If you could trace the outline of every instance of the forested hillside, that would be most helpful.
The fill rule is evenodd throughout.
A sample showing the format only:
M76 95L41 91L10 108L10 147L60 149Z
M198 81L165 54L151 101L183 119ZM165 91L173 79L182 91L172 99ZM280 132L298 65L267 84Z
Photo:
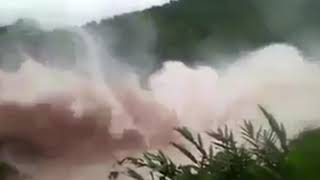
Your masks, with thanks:
M214 58L222 54L236 54L240 52L275 42L288 42L303 48L306 52L311 51L317 52L314 45L319 39L320 22L318 22L320 2L316 0L244 0L240 1L228 0L176 0L159 7L155 7L139 12L125 14L97 22L91 22L83 26L87 31L94 32L97 44L102 47L100 55L110 54L114 57L132 64L143 64L153 60L160 62L166 59L180 59L186 62L191 62L195 60L206 60L219 61ZM84 47L83 40L72 30L56 30L48 32L39 29L37 23L30 20L21 20L10 26L0 28L0 60L18 58L14 52L22 50L38 59L49 61L53 59L60 62L68 64L81 55Z
M8 69L16 69L18 64L24 59L28 58L30 56L35 59L43 61L47 63L55 63L66 64L74 62L77 54L76 49L80 49L77 46L83 45L83 42L79 36L71 31L61 30L46 31L42 30L36 22L32 20L24 19L19 19L15 24L8 26L0 28L0 58L1 66Z

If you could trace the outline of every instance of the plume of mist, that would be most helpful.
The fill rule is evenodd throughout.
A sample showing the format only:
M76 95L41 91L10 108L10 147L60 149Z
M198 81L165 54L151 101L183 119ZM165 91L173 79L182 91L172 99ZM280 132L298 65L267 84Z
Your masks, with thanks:
M112 60L105 62L110 67L104 67L100 58L97 54L97 47L93 38L85 32L78 31L88 45L88 55L76 63L75 67L68 70L62 70L41 64L31 59L27 59L21 65L18 71L12 72L0 71L0 136L1 148L0 155L1 159L17 167L20 171L37 179L45 180L58 179L106 179L105 173L111 162L124 156L150 149L166 147L171 140L178 140L172 130L177 126L186 126L200 132L219 127L226 124L238 131L243 119L252 120L254 124L259 125L266 123L257 108L258 104L263 105L279 119L288 129L291 137L304 128L317 125L320 119L320 113L317 109L320 101L320 97L318 93L320 89L320 67L315 63L311 63L294 47L284 44L275 44L256 50L238 58L236 62L222 69L206 66L189 67L178 61L168 61L164 63L162 68L148 78L147 89L142 88L139 82L139 74L135 74L127 68L121 70L122 76L109 77L108 70L112 68L117 60ZM118 65L119 71L122 66Z
M313 123L319 123L320 117L320 113L318 110L320 96L316 93L320 90L319 82L320 68L316 62L312 62L304 58L300 51L293 47L285 44L275 44L257 50L239 58L236 62L223 69L215 70L214 68L202 66L191 68L184 65L180 62L168 62L164 64L164 69L150 77L150 83L151 90L157 100L167 107L176 111L181 125L186 125L197 130L207 130L203 128L214 128L226 124L232 127L240 127L243 119L252 120L257 125L265 123L257 107L258 104L263 105L287 126L290 135L294 135L307 126L316 125Z

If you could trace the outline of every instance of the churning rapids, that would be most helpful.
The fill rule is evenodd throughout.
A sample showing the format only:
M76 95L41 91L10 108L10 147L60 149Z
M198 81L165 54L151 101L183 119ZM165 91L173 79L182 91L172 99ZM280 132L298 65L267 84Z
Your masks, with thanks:
M177 138L173 132L173 128L179 126L186 126L200 132L226 124L237 129L244 119L252 120L256 125L265 123L257 108L258 103L263 105L279 119L288 129L290 137L294 135L305 128L319 124L320 116L320 77L320 68L316 62L308 61L296 48L282 44L275 44L250 53L240 58L234 63L223 69L217 69L207 66L189 67L178 61L171 61L165 62L162 69L149 76L147 89L141 88L138 76L127 73L116 83L110 83L102 78L86 76L72 70L64 71L45 66L33 60L27 59L17 72L0 71L0 126L1 158L15 166L21 171L32 176L36 179L93 179L92 174L98 179L105 179L105 167L97 164L107 164L120 157L139 152L152 148L165 148L169 142Z

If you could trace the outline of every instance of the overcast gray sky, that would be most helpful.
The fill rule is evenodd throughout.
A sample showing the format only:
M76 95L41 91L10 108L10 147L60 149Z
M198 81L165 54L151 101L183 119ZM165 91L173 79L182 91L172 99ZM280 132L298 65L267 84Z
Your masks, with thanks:
M18 18L33 18L39 21L42 25L46 26L53 27L64 25L80 25L92 20L100 20L101 18L108 17L126 12L144 9L156 5L160 5L169 1L170 0L0 0L0 25L6 24L10 23L14 21Z

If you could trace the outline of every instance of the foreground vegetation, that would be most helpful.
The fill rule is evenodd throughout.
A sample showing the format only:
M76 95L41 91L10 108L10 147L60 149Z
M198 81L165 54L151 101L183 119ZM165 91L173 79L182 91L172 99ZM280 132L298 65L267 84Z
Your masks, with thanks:
M232 131L226 127L223 129L220 128L216 131L207 132L207 135L212 138L212 142L207 148L204 144L202 134L193 135L187 128L179 128L175 130L186 140L193 145L197 152L190 151L183 145L172 142L172 146L191 161L185 164L177 164L161 150L156 153L145 152L142 157L136 158L130 157L118 162L125 169L122 171L114 171L110 173L109 179L117 179L120 174L124 174L134 179L139 180L149 179L172 180L302 180L315 180L320 179L320 173L317 171L320 164L320 130L311 130L303 132L299 136L292 140L288 140L287 134L283 125L278 123L273 116L260 106L262 112L268 121L270 126L268 129L260 128L256 130L250 121L244 121L244 125L241 127L242 133L242 137L246 145L241 144L236 141ZM148 178L141 175L137 169L147 169L149 173Z

